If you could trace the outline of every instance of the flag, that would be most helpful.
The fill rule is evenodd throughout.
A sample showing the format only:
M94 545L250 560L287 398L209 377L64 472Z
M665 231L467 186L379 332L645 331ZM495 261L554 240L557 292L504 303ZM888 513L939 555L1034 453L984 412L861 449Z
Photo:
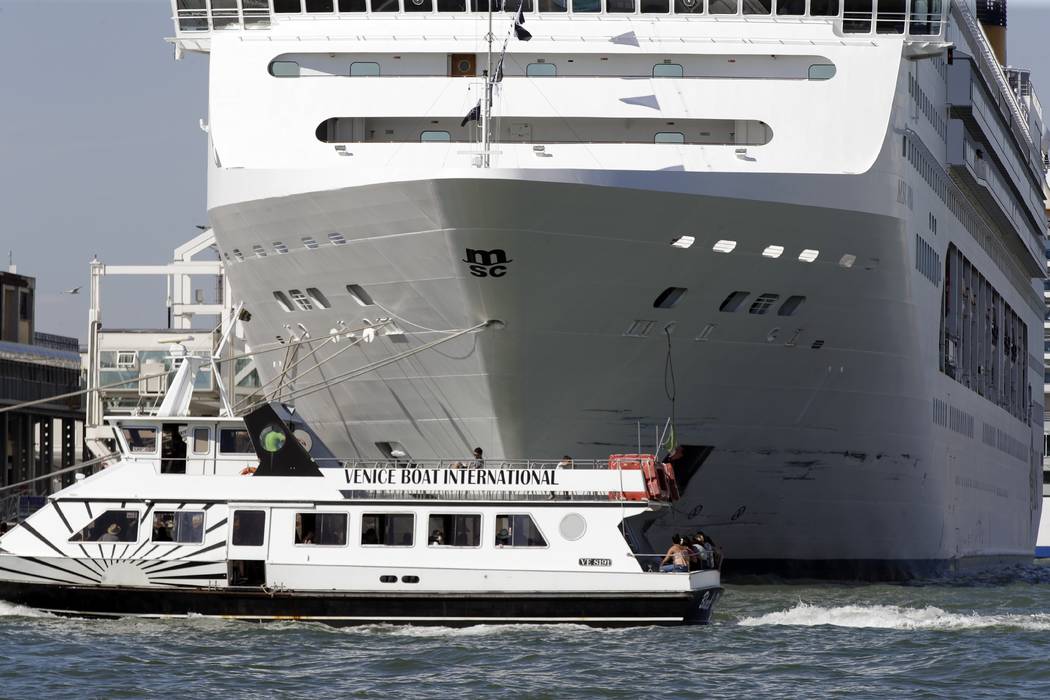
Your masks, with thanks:
M473 121L479 121L481 116L481 102L479 101L461 121L461 127L465 127L469 123Z
M494 83L500 83L504 77L503 68L503 63L505 55L501 54L495 70Z
M529 41L532 37L531 33L524 28L524 17L523 12L524 0L521 0L514 22L514 31L516 38L522 41Z

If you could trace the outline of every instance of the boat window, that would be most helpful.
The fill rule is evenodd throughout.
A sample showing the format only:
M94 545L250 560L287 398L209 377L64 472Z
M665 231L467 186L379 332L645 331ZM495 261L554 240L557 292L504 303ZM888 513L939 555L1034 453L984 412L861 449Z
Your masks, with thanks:
M466 0L437 0L437 7L439 12L462 12L466 11Z
M530 515L526 514L505 514L496 516L495 531L495 543L497 547L547 547L546 540Z
M668 63L661 63L654 65L652 72L652 77L657 78L681 78L684 74L683 68L680 64Z
M806 0L777 0L777 15L802 15L806 14Z
M810 0L810 16L837 16L839 13L839 0Z
M327 235L329 240L332 245L346 245L346 240L344 235L338 232L332 232Z
M808 74L808 78L811 80L828 80L834 77L836 73L836 66L832 64L814 64L809 67Z
M752 303L749 309L749 314L762 315L766 314L769 309L779 298L779 294L769 293L763 293Z
M157 442L157 427L123 427L122 432L127 443L132 453L151 454L156 452Z
M331 546L343 546L347 544L348 515L344 513L296 513L295 522L294 543L300 545Z
M708 10L710 14L737 14L738 10L739 0L708 0L709 6Z
M273 0L273 6L275 13L297 13L301 12L301 7L300 0Z
M334 0L305 0L305 11L309 13L322 12L332 12L334 9Z
M301 240L307 249L315 249L319 247L318 244L314 238L309 236L302 236Z
M778 310L778 315L783 316L789 316L793 315L801 305L806 301L806 296L794 295L787 298Z
M316 306L322 309L328 309L331 305L326 296L317 288L307 288L306 292L312 300Z
M198 427L193 429L193 454L208 454L210 451L210 429L205 427Z
M282 242L278 241L274 241L272 244L274 251L279 254L287 254L289 251L288 247Z
M405 12L431 12L433 8L431 0L406 0L405 5Z
M669 9L669 5L668 0L640 0L640 9L641 13L668 13Z
M436 130L426 130L421 132L420 137L420 142L451 142L451 136L448 131Z
M548 77L555 76L557 72L556 64L546 63L531 63L527 65L526 76L531 77Z
M472 547L480 547L481 539L481 516L473 514L430 514L428 522L428 545L433 546Z
M772 6L773 0L743 0L743 14L748 15L768 15L772 13Z
M273 296L284 312L293 312L293 307L290 301L283 291L273 291Z
M370 306L374 304L372 297L360 285L354 284L349 284L345 287L354 300L361 306Z
M366 514L362 515L361 545L405 546L409 547L414 545L414 514Z
M567 0L538 0L537 3L539 12L565 12L567 9Z
M606 0L606 11L609 13L634 13L636 10L636 0Z
M366 12L366 4L365 0L339 0L338 7L339 12Z
M675 0L674 5L674 12L680 14L703 14L704 10L704 0Z
M572 8L574 13L595 13L601 11L601 0L572 0Z
M301 290L296 289L292 289L288 292L300 310L305 311L309 311L313 309L313 304Z
M671 308L675 306L681 298L685 295L687 288L675 287L668 287L657 297L653 303L654 308Z
M380 76L380 65L376 62L352 62L350 68L350 76L354 77L359 76ZM396 1L392 11L396 11ZM386 11L384 10L377 10L373 9L373 11Z
M680 132L657 132L654 136L654 143L661 143L684 144L684 135Z
M300 67L298 63L293 61L273 61L270 65L270 74L275 77L300 77Z
M139 513L134 510L108 510L101 514L85 527L70 538L70 542L135 542L138 538L138 531Z
M233 515L231 543L236 546L260 546L264 543L265 521L265 510L236 510Z
M399 0L370 0L371 12L399 12Z
M735 312L742 302L749 296L750 292L746 291L735 291L727 296L720 306L718 311L730 313Z
M199 544L203 542L205 515L203 511L156 511L153 518L151 542L164 542L184 544Z
M508 12L517 12L520 5L524 12L533 12L533 0L506 0L503 4L503 9ZM499 6L498 2L493 6L498 12ZM481 4L484 4L484 0L481 0Z
M254 454L255 452L247 430L238 428L224 428L220 430L220 453L225 454Z

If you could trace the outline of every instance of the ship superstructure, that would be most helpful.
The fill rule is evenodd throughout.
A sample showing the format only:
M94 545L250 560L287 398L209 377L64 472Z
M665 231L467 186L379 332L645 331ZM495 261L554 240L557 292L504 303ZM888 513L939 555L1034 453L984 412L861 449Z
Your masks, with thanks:
M703 527L726 549L728 569L890 578L991 560L1030 558L1040 511L1041 380L1038 332L1044 310L1037 280L1044 276L1043 127L1038 100L1020 101L1009 86L976 15L990 3L926 0L623 0L509 3L498 11L454 0L175 0L176 50L210 52L209 211L234 293L252 314L244 329L252 345L286 344L286 358L258 368L264 385L294 404L336 453L361 458L445 459L468 455L479 444L491 459L546 454L590 458L673 439L683 501L654 517L647 534L658 543L674 532Z

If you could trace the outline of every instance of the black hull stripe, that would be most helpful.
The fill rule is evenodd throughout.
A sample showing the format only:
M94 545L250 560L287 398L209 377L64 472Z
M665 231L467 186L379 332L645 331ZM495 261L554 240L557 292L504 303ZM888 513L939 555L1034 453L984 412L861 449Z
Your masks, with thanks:
M26 521L24 521L18 526L23 528L46 545L60 556L64 558L68 558L66 554L49 540L40 533L30 524Z
M80 564L92 574L90 577L76 572L70 571L56 564L52 563L33 557L20 556L20 559L38 564L64 573L70 576L81 578L94 583L100 583L100 580L95 573L78 560L66 558L65 561L73 561Z
M205 534L209 534L213 531L227 524L227 520L228 519L224 518L213 525L209 528L205 530Z
M96 562L87 551L83 545L78 545L85 557L85 564L90 566L92 570L96 571L100 575L102 575L104 571L103 567Z
M70 534L73 534L73 530L58 502L53 502L52 505Z
M46 581L50 581L62 584L77 585L83 585L77 582L59 579L47 576L12 569L4 567L0 567L0 571L3 571L21 576L34 578Z
M147 572L151 577L155 577L164 572L173 571L188 568L221 564L224 562L204 561L181 562L164 568L157 569Z
M172 580L224 580L228 577L226 573L222 572L221 573L203 574L187 574L167 576L150 576L150 582Z

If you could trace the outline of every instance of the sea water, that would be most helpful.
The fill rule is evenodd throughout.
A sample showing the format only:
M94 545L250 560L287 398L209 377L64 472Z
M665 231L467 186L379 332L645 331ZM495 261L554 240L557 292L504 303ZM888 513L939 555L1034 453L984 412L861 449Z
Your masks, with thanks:
M1050 566L1032 566L983 576L950 578L904 584L759 583L727 586L712 625L705 627L597 629L574 625L479 626L461 629L378 625L338 629L310 623L257 624L198 618L162 621L128 619L107 621L65 619L0 602L0 698L261 697L345 698L349 697L564 698L714 697L783 698L1050 698Z

